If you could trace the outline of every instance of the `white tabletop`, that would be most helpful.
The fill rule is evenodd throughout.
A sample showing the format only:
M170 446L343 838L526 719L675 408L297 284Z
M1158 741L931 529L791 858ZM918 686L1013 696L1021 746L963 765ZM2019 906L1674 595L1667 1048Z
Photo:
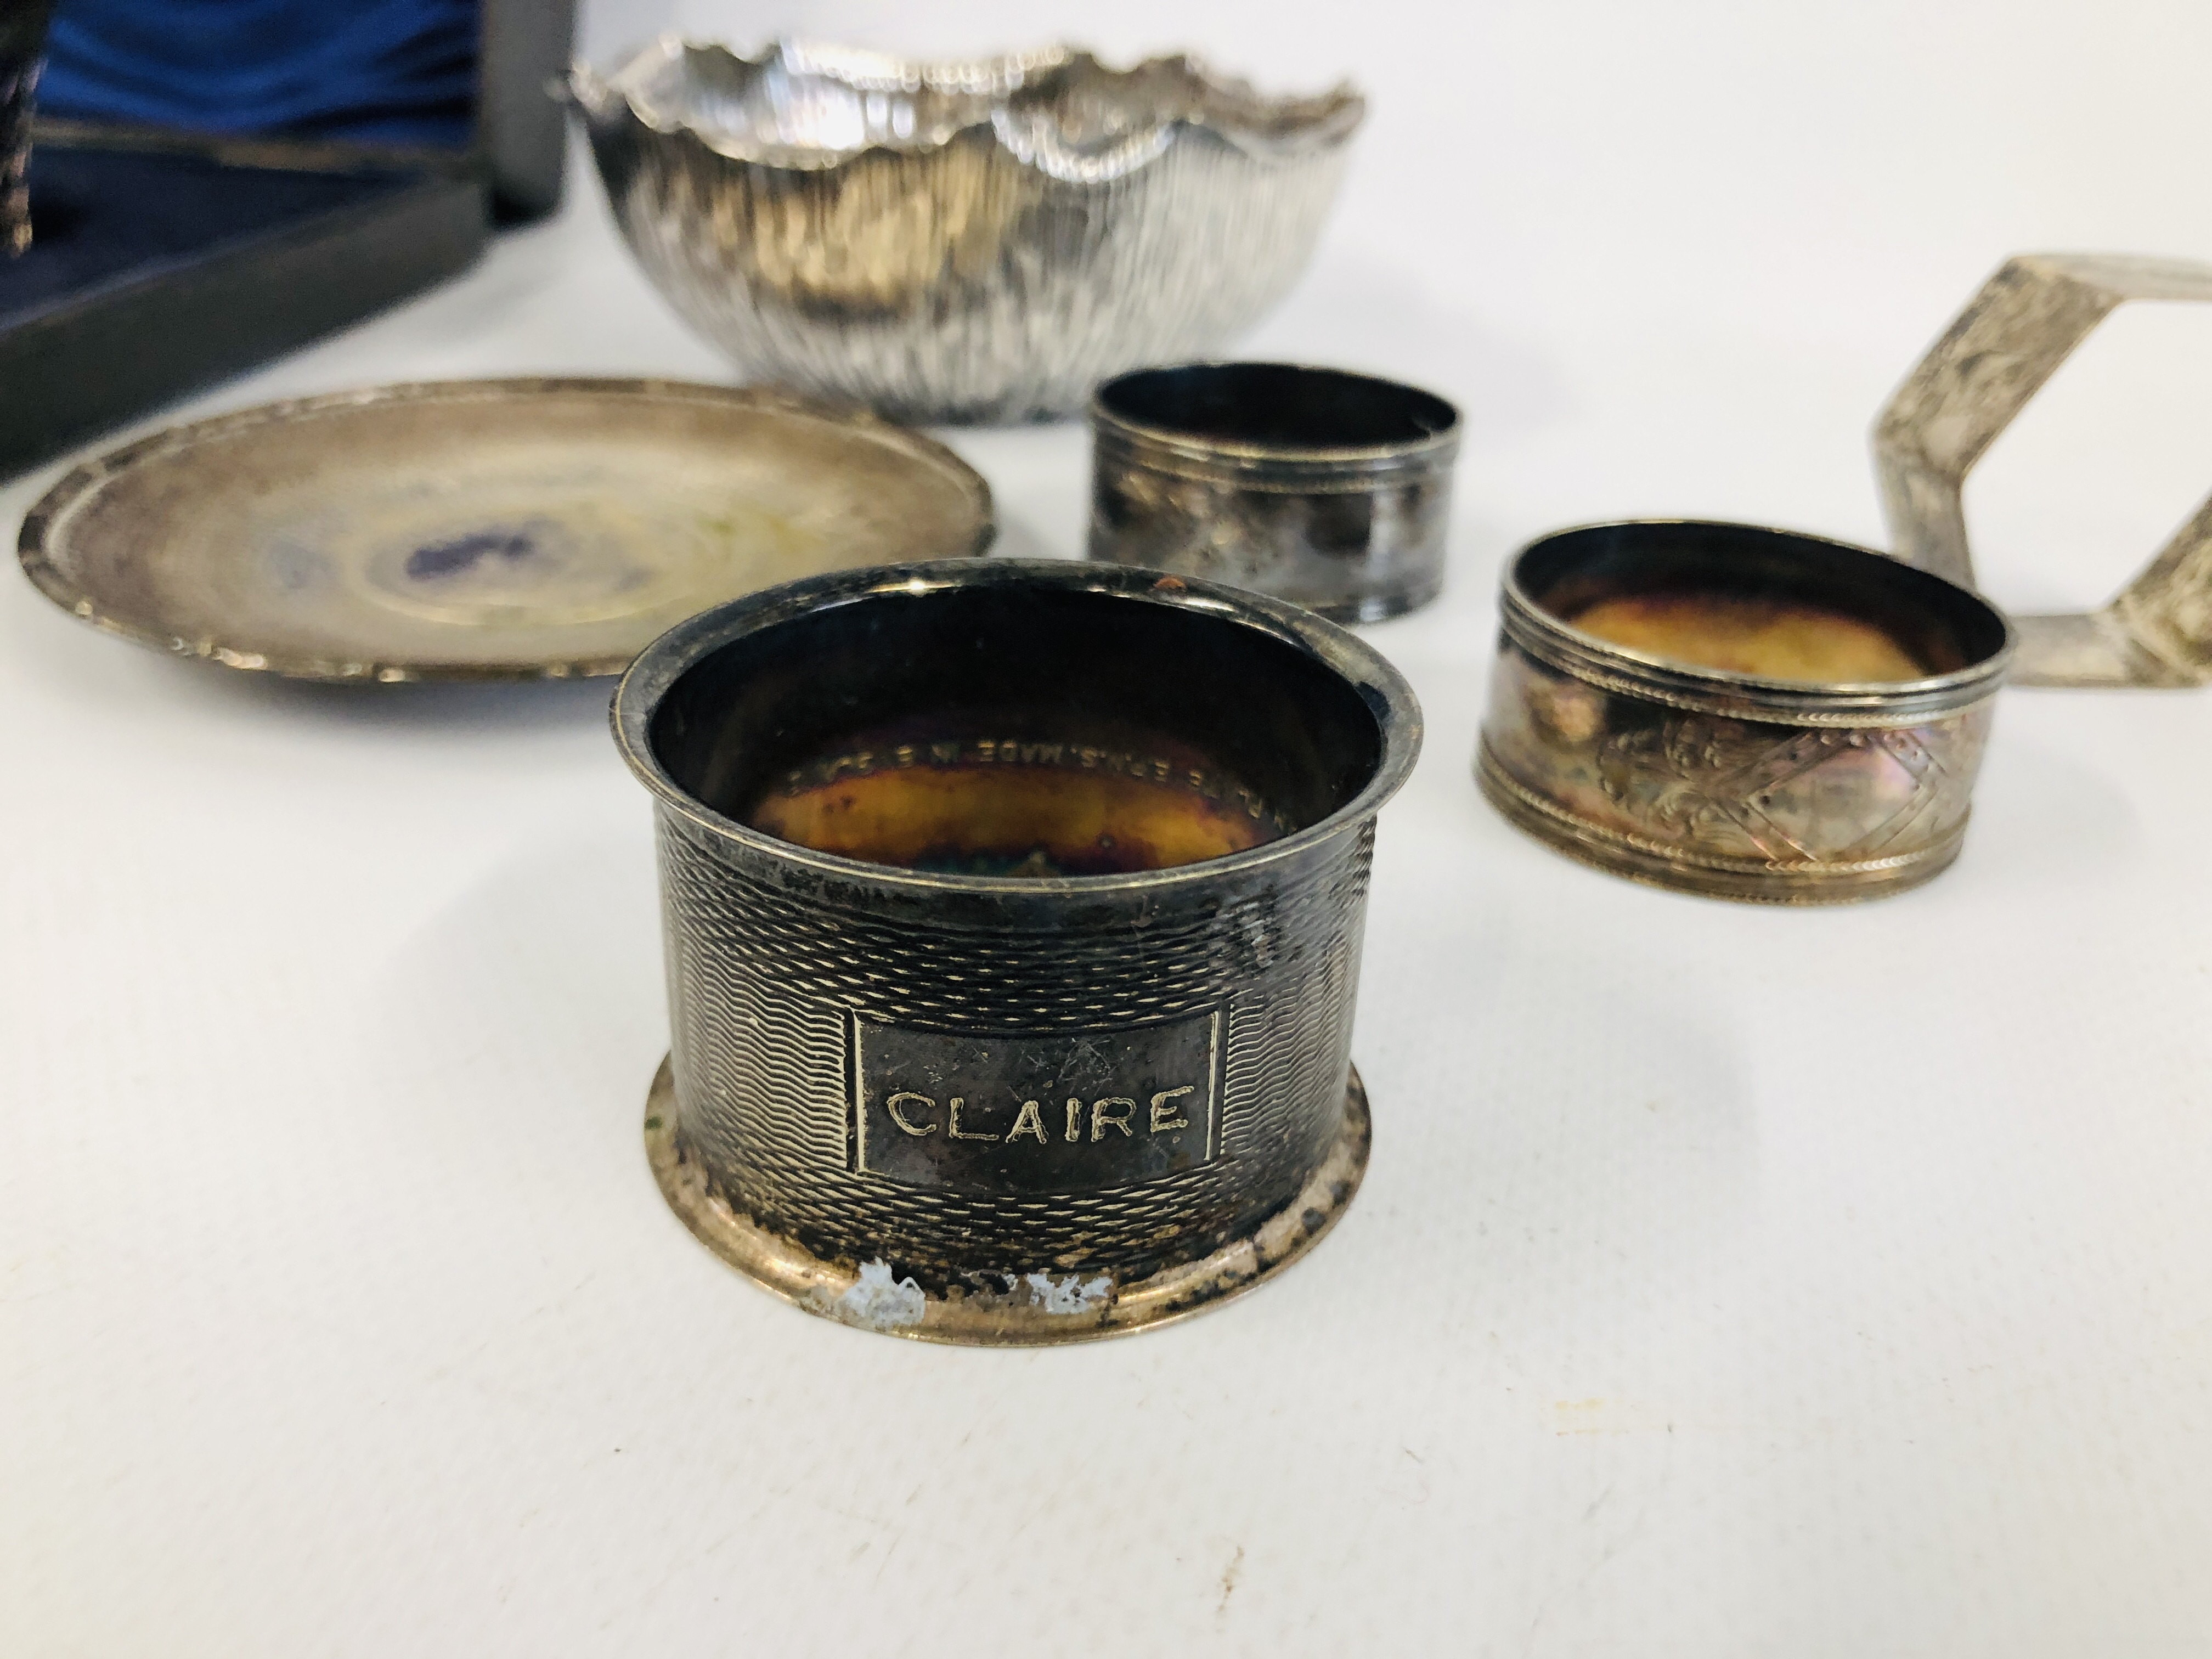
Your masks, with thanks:
M1340 1229L1284 1279L1218 1312L1139 1338L1046 1352L939 1349L868 1336L791 1311L712 1259L662 1206L639 1141L643 1092L666 1042L647 808L605 733L605 684L313 690L178 661L96 635L15 580L0 585L0 1652L27 1656L1260 1653L2143 1656L2212 1652L2212 695L2006 692L1963 861L1925 890L1860 908L1772 911L1644 890L1564 861L1496 819L1469 779L1501 556L1545 528L1605 516L1701 513L1881 540L1863 432L1891 386L2002 255L2047 246L2212 256L2202 118L2212 11L2165 3L1375 3L1326 27L1278 4L1040 9L1000 0L930 22L890 4L684 8L690 22L949 48L1073 33L1118 51L1185 40L1278 83L1352 70L1375 100L1341 208L1308 279L1243 349L1398 373L1461 400L1468 422L1447 597L1426 613L1369 630L1424 701L1428 752L1381 827L1356 1046L1377 1125L1368 1182ZM1970 497L1990 588L2022 608L2098 601L2212 485L2212 307L2124 311L1996 448ZM730 376L646 288L583 174L558 222L508 236L465 278L162 417L382 380L540 370ZM1071 427L947 434L998 491L1006 550L1075 554L1085 508L1085 438ZM588 39L609 45L655 18L598 9ZM59 468L0 489L9 526Z

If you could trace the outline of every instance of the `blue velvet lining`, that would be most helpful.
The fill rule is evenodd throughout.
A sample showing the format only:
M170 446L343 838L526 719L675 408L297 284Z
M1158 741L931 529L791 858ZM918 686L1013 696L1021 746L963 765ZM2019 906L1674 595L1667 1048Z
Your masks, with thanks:
M60 0L51 24L47 65L38 92L41 111L56 116L231 134L289 134L370 143L460 146L469 140L477 93L477 0Z

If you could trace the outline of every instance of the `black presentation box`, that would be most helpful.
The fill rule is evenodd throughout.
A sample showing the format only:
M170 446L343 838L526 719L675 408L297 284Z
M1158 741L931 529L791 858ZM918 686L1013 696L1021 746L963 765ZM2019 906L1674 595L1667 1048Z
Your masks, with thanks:
M41 120L29 172L34 241L21 258L0 258L0 477L9 477L185 392L267 361L465 270L481 253L493 224L538 217L558 203L565 143L562 112L545 88L567 67L574 0L483 0L476 137L468 150L400 149L269 138L244 139Z

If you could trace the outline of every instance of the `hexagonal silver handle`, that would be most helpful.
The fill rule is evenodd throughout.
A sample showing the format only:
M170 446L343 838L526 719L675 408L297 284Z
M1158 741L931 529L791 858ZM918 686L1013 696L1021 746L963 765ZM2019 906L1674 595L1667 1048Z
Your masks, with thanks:
M2128 256L2036 254L2009 258L1974 297L1893 395L1871 434L1893 556L1972 587L1977 585L1961 501L1965 476L2074 349L2118 306L2130 300L2212 301L2212 265ZM2014 684L2109 687L2187 687L2212 682L2212 499L2209 499L2141 572L2102 609L2090 614L2014 616L2019 647L2010 678Z

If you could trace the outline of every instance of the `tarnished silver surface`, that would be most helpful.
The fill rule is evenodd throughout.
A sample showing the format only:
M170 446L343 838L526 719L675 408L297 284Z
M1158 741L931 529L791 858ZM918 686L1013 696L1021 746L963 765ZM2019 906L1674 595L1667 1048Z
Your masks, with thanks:
M1303 1252L1349 1202L1366 1160L1368 1125L1348 1056L1376 813L1408 775L1419 744L1419 713L1404 681L1364 643L1296 607L1209 585L1076 562L977 561L854 572L790 584L688 621L643 653L617 688L612 715L618 747L655 798L673 1043L645 1125L654 1167L672 1204L708 1245L770 1290L814 1312L884 1333L961 1342L1047 1343L1080 1340L1170 1319L1237 1292ZM1031 875L1030 860L980 866L996 809L1019 797L1082 818L1081 802L1115 789L1247 828L1231 854L1163 864L1105 821L1094 873ZM842 791L823 823L848 824L888 792L910 806L955 793L949 848L893 863L768 832L798 800Z
M25 574L54 602L100 629L190 658L295 678L351 682L612 675L672 623L720 601L795 576L901 557L981 553L993 537L990 496L982 479L944 447L862 413L828 409L776 391L633 379L524 379L396 385L276 404L168 429L88 461L64 477L27 516L18 544Z
M1988 281L1895 393L1874 427L1872 447L1894 555L1969 586L1977 580L1961 501L1965 479L1975 464L2078 344L2118 305L2133 300L2212 301L2212 265L2126 256L2041 254L2012 258ZM2093 614L2015 616L2021 649L2012 677L2019 684L2091 687L2184 687L2212 682L2212 500L2208 501L2112 601Z
M1267 363L1211 363L1140 370L1102 385L1091 402L1094 461L1089 556L1222 581L1297 602L1336 621L1374 621L1409 611L1432 599L1441 588L1460 423L1453 405L1429 392L1391 381L1325 368Z
M580 63L570 76L617 220L645 270L680 314L749 374L861 402L901 421L1004 422L1075 412L1097 381L1135 366L1203 355L1253 322L1290 287L1310 255L1364 105L1346 86L1310 99L1269 99L1176 57L1117 72L1068 47L964 64L927 64L841 48L781 43L752 58L669 37L603 75Z
M31 244L32 228L27 182L36 88L41 70L51 0L0 0L0 256L12 257L24 252Z
M2013 650L2004 618L1971 592L1864 549L1750 526L1649 521L1563 531L1525 547L1508 568L1501 597L1502 630L1477 762L1483 792L1514 823L1577 859L1633 879L1708 896L1781 903L1830 902L1899 891L1932 878L1958 855L1996 693ZM1733 672L1624 647L1576 627L1571 619L1608 598L1668 592L1749 595L1763 606L1800 607L1814 644L1838 615L1868 624L1927 659L1929 672L1911 679L1852 683Z

